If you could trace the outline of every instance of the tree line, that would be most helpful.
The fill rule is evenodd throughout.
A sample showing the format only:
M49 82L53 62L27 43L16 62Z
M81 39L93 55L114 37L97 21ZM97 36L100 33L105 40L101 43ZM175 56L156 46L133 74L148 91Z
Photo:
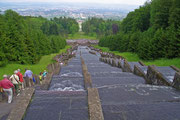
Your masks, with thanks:
M42 30L44 34L51 35L59 35L59 34L63 36L65 36L69 34L74 34L79 31L79 26L75 19L71 18L62 17L58 18L54 17L56 18L50 19L50 21L47 21L42 24L41 29Z
M65 47L66 45L66 41L62 34L61 34L62 30L64 32L63 34L67 34L73 31L69 31L69 27L65 28L59 27L64 24L62 21L66 22L69 24L66 26L73 26L75 20L70 19L66 18L55 18L51 20L48 20L42 17L21 16L17 13L16 12L11 10L7 10L4 14L0 14L0 66L3 66L10 62L10 63L29 64L34 64L38 62L40 60L41 56L59 52L59 50ZM48 27L46 25L46 23L50 23ZM46 26L49 29L44 29ZM68 21L74 21L69 23ZM58 29L55 28L58 26Z
M92 17L94 18L88 18L88 20L86 20L86 21L82 23L82 31L85 32L86 35L88 35L92 36L97 35L97 37L107 36L108 35L112 34L116 34L119 30L120 21L110 20L111 19L107 20L103 20L102 18L96 18Z
M171 58L180 57L180 0L153 0L149 2L147 2L142 6L141 6L137 9L129 13L125 19L120 23L118 33L114 35L112 34L106 35L101 38L99 44L101 46L110 48L110 50L114 50L122 52L132 52L137 53L140 58L146 60L152 60L160 58Z

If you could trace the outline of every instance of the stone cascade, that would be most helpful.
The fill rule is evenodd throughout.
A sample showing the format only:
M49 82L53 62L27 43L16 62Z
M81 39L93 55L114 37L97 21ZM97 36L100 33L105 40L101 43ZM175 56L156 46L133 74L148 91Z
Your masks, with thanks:
M147 83L146 76L148 72L148 66L143 66L143 64L138 62L128 62L123 59L114 58L110 57L99 57L93 54L89 54L88 50L85 49L82 55L86 64L87 64L88 70L91 75L92 83L92 87L98 89L99 95L100 100L104 118L106 120L159 120L161 119L166 120L170 120L179 119L180 117L178 113L180 106L179 102L180 100L180 92L175 89L171 87L165 86L160 86L145 84ZM134 74L137 69L144 74L138 74L138 76Z
M178 71L171 67L166 67L146 66L141 62L127 62L124 58L111 54L103 53L103 58L101 52L93 47L81 46L76 46L74 55L70 57L65 65L63 65L53 72L51 79L45 82L46 84L42 87L36 88L30 104L26 111L23 120L178 120L180 116L179 112L180 108L180 91L164 83L168 82L177 88L180 88L180 75ZM153 84L146 84L155 81L162 81L162 77L165 80L163 84ZM16 115L17 109L10 114ZM69 55L65 55L65 59L68 58ZM28 100L24 102L29 102Z
M162 85L175 87L175 88L180 89L180 87L176 87L178 86L180 86L180 82L176 80L179 79L180 79L179 77L177 77L180 71L179 69L173 66L161 67L156 66L154 65L150 66L146 66L141 62L128 62L126 59L122 58L118 59L117 57L104 57L104 55L100 55L102 56L98 59L101 61L105 63L107 63L112 66L121 68L123 72L130 72L135 74L136 75L143 77L146 81L146 83L154 85ZM176 74L176 78L175 76Z
M78 48L76 53L76 57L72 58L68 63L66 66L61 66L61 70L60 71L57 75L53 75L52 78L51 82L49 86L48 90L36 90L34 96L25 116L24 120L87 120L89 119L88 110L88 106L87 93L84 87L84 80L82 70L80 55L82 50Z

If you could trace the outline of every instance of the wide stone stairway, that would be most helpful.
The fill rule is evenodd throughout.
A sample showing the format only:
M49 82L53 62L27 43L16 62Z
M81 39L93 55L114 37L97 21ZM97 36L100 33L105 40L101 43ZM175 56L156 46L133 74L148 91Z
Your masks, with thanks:
M171 87L163 86L157 86L145 84L144 78L137 76L132 73L128 72L123 72L121 68L113 67L105 63L99 61L100 55L97 51L95 55L89 53L89 48L85 46L79 46L76 53L76 57L69 61L68 66L62 66L61 70L59 75L54 75L53 77L48 91L42 90L36 90L35 94L25 116L24 120L89 120L88 105L88 96L87 91L84 87L84 80L81 62L81 55L84 60L89 72L91 76L92 83L92 87L98 89L101 104L103 115L105 120L180 120L180 92L175 89Z
M54 75L53 77L48 91L46 91L36 90L35 94L25 116L24 120L88 120L89 118L88 112L87 93L84 89L84 84L82 72L81 62L80 55L80 51L78 51L75 58L72 59L68 64L68 66L63 66L62 65L61 70L59 75Z

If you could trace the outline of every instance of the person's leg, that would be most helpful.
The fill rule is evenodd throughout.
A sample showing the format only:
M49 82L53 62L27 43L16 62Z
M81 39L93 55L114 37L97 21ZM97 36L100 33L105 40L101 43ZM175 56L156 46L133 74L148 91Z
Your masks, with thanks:
M32 79L28 78L29 83L29 87L31 87L32 86L31 81L31 80Z
M11 103L12 102L13 94L12 88L10 88L9 91L8 99L8 103Z
M22 84L22 89L24 89L24 82L20 83Z
M17 84L15 84L15 90L16 96L19 92L19 85Z
M33 79L34 78L30 78L31 86L34 86Z
M11 103L12 101L13 93L12 88L8 89L3 89L5 93L6 92L8 96L8 103Z
M20 92L20 88L18 87L21 85L17 84L17 94L21 93Z

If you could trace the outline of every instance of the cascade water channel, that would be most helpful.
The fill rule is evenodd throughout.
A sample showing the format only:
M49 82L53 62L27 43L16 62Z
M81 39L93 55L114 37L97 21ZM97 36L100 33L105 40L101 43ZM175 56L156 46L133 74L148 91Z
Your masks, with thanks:
M25 116L24 120L89 120L88 108L87 91L84 87L84 81L82 68L81 61L81 55L84 60L92 79L92 87L97 88L99 92L103 114L105 120L180 120L180 113L179 115L180 108L180 92L171 87L163 86L157 86L145 84L145 78L137 76L132 73L128 72L123 72L121 68L114 67L99 61L100 55L97 51L95 55L89 53L89 49L85 46L79 46L75 57L69 61L67 66L62 66L59 75L53 75L49 90L36 90L34 96Z

